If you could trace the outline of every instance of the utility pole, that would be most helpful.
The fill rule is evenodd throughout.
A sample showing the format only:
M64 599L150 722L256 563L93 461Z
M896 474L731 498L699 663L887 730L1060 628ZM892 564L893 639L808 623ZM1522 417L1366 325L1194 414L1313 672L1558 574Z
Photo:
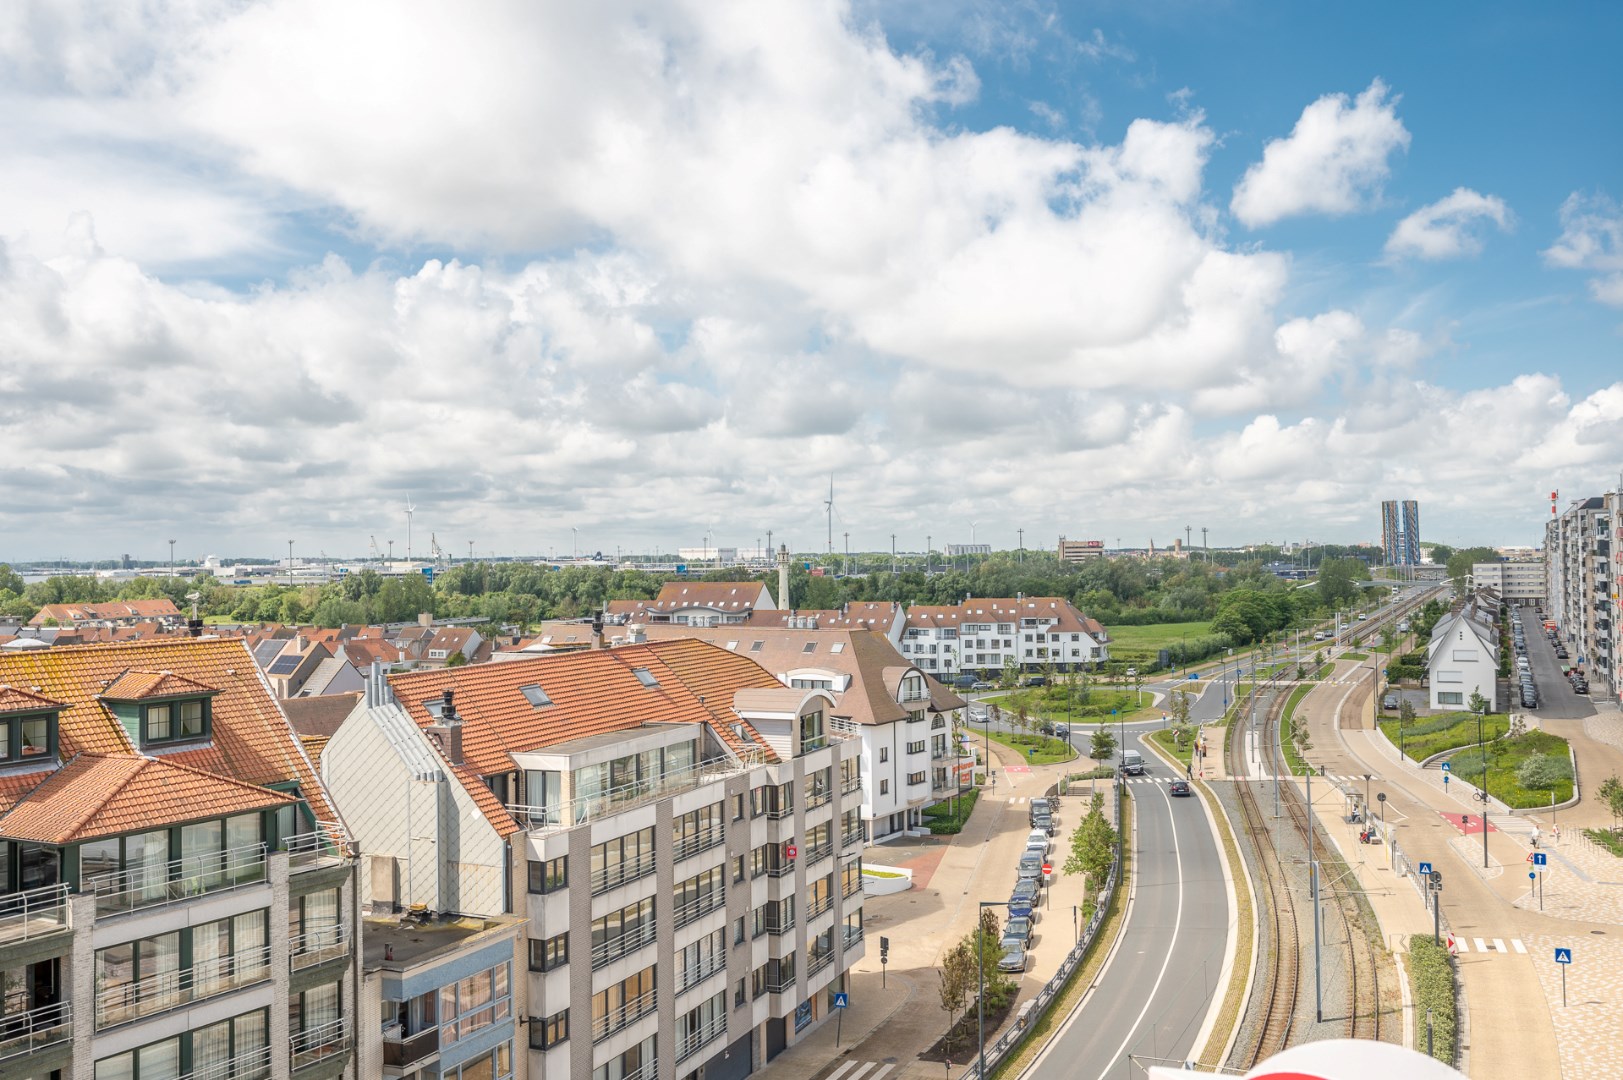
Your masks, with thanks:
M930 573L932 561L931 557L932 547L932 538L931 534L927 534L926 555L926 576Z
M892 569L893 577L897 574L898 570L897 553L896 545L897 539L897 534L891 533L893 565Z
M289 580L289 584L293 585L293 554L294 540L289 538L288 542L289 552L288 560Z
M1019 561L1023 562L1024 545L1023 544L1023 528L1018 528L1017 532L1019 539Z
M776 549L773 545L773 530L770 529L766 530L767 542L767 546L768 550L776 551Z
M845 531L843 535L844 537L844 575L850 576L850 562L849 531Z
M469 562L472 563L474 556L474 542L470 540L468 543L469 551Z
M175 539L169 539L168 543L170 547L169 573L172 578L175 573L175 559L174 552L176 541Z
M1209 563L1209 545L1207 539L1207 535L1208 531L1207 527L1202 527L1203 543L1203 549L1206 561Z

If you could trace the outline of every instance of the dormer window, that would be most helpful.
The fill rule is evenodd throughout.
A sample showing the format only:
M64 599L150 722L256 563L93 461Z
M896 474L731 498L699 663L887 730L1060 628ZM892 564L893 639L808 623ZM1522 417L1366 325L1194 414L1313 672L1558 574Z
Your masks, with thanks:
M142 740L143 747L154 744L167 744L206 740L211 736L211 707L207 698L148 703L143 707Z
M21 764L38 761L55 762L57 755L57 740L58 734L57 713L53 711L41 714L0 716L0 766Z
M130 671L116 679L103 691L102 698L124 725L132 740L143 750L206 742L212 737L212 701L217 689L169 672L140 672Z

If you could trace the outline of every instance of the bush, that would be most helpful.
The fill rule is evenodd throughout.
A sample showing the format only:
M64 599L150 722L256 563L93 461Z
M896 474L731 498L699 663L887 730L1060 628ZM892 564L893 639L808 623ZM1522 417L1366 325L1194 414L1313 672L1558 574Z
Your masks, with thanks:
M1518 767L1516 772L1517 782L1521 787L1532 790L1552 790L1560 781L1572 779L1572 771L1569 759L1547 754L1526 758Z
M1433 1038L1433 1057L1452 1067L1456 1056L1457 1026L1454 965L1445 946L1435 943L1429 935L1414 935L1409 938L1409 975L1414 1002L1417 1031L1416 1046L1424 1053L1427 1009L1431 1011Z

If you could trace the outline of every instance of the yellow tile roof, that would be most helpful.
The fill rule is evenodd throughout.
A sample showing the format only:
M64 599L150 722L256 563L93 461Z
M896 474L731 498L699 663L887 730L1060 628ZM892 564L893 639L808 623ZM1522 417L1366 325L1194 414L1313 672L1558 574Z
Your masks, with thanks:
M15 805L0 823L0 830L10 839L60 845L287 805L295 801L292 796L165 760L126 755L109 756L84 754L55 771Z

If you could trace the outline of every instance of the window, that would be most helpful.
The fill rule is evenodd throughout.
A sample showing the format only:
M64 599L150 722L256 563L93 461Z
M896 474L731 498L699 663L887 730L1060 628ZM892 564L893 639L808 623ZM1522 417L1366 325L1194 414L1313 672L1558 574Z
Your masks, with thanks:
M520 691L531 705L537 708L552 705L552 701L545 691L536 684L531 684L520 687Z
M734 883L738 883L743 882L746 878L746 855L739 855L732 858L733 872L733 879Z
M255 1075L255 1067L268 1047L268 1011L260 1009L216 1022L170 1038L95 1061L94 1072L95 1080L164 1080L181 1075L182 1062L188 1051L192 1067L186 1075L218 1077ZM232 1072L232 1061L239 1061L238 1072Z
M747 937L746 924L746 917L740 915L734 922L734 945L743 944Z
M656 688L660 685L657 679L648 669L639 667L632 669L632 673L644 687L652 688Z
M1455 692L1439 692L1438 697L1439 704L1451 704L1456 705L1463 704L1463 692L1453 691Z
M799 731L802 753L821 748L828 743L824 731L824 715L821 709L799 716Z
M440 988L438 1013L440 1024L440 1040L442 1047L466 1037L509 1017L511 1010L510 979L510 964L504 963L467 977L454 984Z
M884 795L888 795L890 785L888 779L883 779L880 781L879 794Z
M732 817L735 821L744 819L745 813L745 796L742 792L732 797L733 808L732 811Z
M144 706L142 721L142 746L158 743L177 743L201 740L209 737L211 721L210 699L202 698L149 704Z
M927 775L925 771L919 771L917 772L909 773L907 777L907 781L909 785L923 785L926 781Z
M591 927L592 943L592 967L595 969L653 942L655 935L655 901L652 896L594 920Z
M756 640L751 643L750 650L752 652L759 652L763 649L764 641L762 640Z
M594 995L592 1000L593 1034L594 1041L602 1039L632 1023L654 1010L657 1004L656 989L656 966L651 966Z
M743 1006L747 1001L747 980L742 978L734 984L734 1008Z
M879 763L885 763L889 761L889 748L881 746L879 750Z
M548 894L567 886L567 856L560 856L556 858L544 861L531 860L528 864L529 893Z
M599 894L618 885L638 879L653 872L655 866L654 845L654 829L650 827L634 833L607 841L592 848L591 884L593 895Z
M337 981L298 993L289 993L289 1033L295 1036L302 1032L315 1032L338 1023L342 1017L341 986Z
M333 948L343 943L339 889L327 889L290 899L288 929L292 953L295 957L313 953L312 962L318 962L325 955L330 955Z
M722 843L724 809L722 803L718 802L680 815L673 820L672 839L676 858L681 859Z
M532 1019L530 1026L531 1030L531 1048L545 1050L566 1041L569 1036L568 1020L569 1015L567 1008L549 1017Z
M179 930L96 950L94 975L98 989L94 1021L99 1029L168 1009L189 1000L198 1000L270 978L268 910L261 909Z
M658 1036L651 1036L617 1057L598 1067L592 1072L592 1080L619 1080L639 1074L645 1065L654 1065Z
M765 813L767 808L766 786L757 786L751 790L751 817L758 817Z
M912 754L917 754L925 752L926 744L924 740L912 741L907 744L907 753Z
M57 712L38 715L9 717L0 720L0 764L11 764L34 761L55 761L57 754Z
M446 1069L439 1074L442 1080L509 1080L512 1075L512 1044L510 1040L499 1044L494 1049L479 1054L458 1067Z
M809 654L814 652L816 648L816 641L808 642L803 646L803 654Z
M530 955L529 966L532 971L546 972L554 970L568 962L568 934L566 932L547 939L530 939L529 943Z

